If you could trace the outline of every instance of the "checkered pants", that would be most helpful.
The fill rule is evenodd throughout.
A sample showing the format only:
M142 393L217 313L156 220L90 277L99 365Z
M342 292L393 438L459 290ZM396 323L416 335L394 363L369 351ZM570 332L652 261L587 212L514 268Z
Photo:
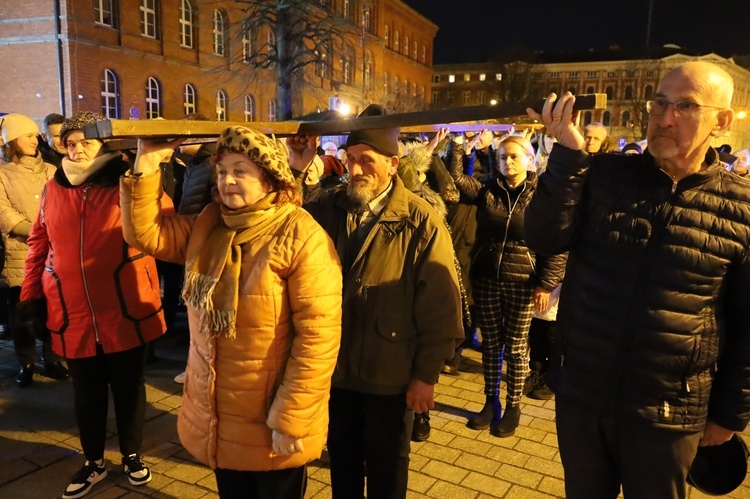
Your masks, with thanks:
M490 396L498 396L499 392L503 358L507 358L507 373L506 377L507 395L506 402L508 406L516 406L520 404L524 382L529 370L528 363L528 334L533 314L533 294L535 286L527 283L504 283L491 278L479 277L472 280L472 287L475 300L476 320L482 336L482 359L485 383L485 395Z

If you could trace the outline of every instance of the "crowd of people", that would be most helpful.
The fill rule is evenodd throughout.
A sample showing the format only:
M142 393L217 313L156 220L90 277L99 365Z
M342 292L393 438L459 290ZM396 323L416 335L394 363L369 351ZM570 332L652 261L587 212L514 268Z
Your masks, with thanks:
M19 361L18 387L31 388L36 368L36 340L41 340L44 375L62 381L73 378L75 414L85 461L61 496L70 499L86 496L108 473L104 452L109 392L113 397L123 473L134 486L146 485L152 477L140 454L146 401L145 368L155 341L166 333L189 334L189 362L175 381L185 384L177 428L183 447L214 471L220 498L304 498L307 464L329 451L333 498L404 498L407 494L410 442L428 440L437 377L460 373L463 348L481 349L486 403L466 424L500 438L513 436L520 422L522 397L556 401L556 423L567 497L685 498L687 473L699 447L724 444L750 421L750 310L742 301L750 279L750 188L746 148L728 155L708 145L732 124L732 78L720 68L705 62L688 62L666 74L650 102L647 140L617 149L600 123L579 127L572 94L550 95L542 109L527 111L542 127L503 134L440 132L428 139L401 136L399 128L352 131L338 144L310 134L279 140L243 126L228 126L213 145L139 139L137 151L115 151L104 141L84 137L84 126L104 119L94 112L47 116L41 133L35 121L18 113L0 117L3 163L0 167L0 221L4 257L2 306ZM177 331L174 317L184 305L190 333ZM389 111L373 103L360 116L381 116ZM500 399L501 377L507 387L504 403Z

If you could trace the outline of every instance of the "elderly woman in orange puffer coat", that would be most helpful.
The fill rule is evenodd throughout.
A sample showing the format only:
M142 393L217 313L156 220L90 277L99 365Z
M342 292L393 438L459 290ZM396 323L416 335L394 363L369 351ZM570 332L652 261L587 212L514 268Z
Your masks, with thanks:
M191 341L182 404L177 429L183 446L198 460L214 469L220 497L303 498L306 483L305 464L320 457L327 434L329 389L340 343L342 275L338 256L328 235L301 206L288 163L285 150L263 134L243 127L229 127L220 137L215 161L221 202L208 205L199 215L161 216L159 208L160 176L158 166L177 144L140 143L133 174L120 180L125 240L162 260L187 264L183 296L187 304Z

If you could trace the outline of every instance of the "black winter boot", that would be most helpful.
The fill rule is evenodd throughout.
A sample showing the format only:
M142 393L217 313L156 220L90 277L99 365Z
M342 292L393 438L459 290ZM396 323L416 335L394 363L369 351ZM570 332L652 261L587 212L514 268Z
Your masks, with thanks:
M519 423L521 413L520 406L511 406L507 407L503 416L499 422L493 422L490 429L490 433L494 436L504 438L513 436Z
M501 411L501 405L499 401L499 397L497 395L493 396L488 396L485 404L481 411L474 417L467 422L467 427L476 430L483 430L489 428L491 423L500 421Z

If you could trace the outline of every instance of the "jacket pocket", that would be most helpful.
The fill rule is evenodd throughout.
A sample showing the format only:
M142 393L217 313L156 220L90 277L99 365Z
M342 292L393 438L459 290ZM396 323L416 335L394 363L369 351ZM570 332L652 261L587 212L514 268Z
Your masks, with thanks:
M46 324L51 333L58 334L63 334L67 328L69 323L68 311L62 291L61 281L59 277L51 267L46 266L42 278L42 284L43 292L47 301L47 307L48 315Z
M408 384L411 379L411 373L417 348L417 334L413 326L407 323L402 316L390 314L379 314L376 319L374 331L366 336L362 358L362 374L365 379L374 384L390 386L399 386Z
M154 264L154 260L150 258L145 258L142 254L124 262L115 271L115 278L120 306L124 316L132 320L141 321L157 314L161 311L160 286L157 271Z

